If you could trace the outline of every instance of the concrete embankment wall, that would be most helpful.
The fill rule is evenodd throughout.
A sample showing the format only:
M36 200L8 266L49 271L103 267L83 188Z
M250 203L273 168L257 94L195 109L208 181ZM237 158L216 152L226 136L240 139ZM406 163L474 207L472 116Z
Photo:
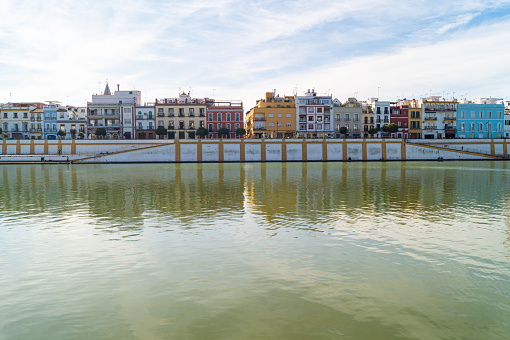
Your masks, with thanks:
M156 162L249 162L272 161L350 161L409 160L463 160L500 159L508 156L507 141L503 139L493 140L420 140L384 139L334 139L320 140L286 139L245 139L223 140L204 139L204 140L45 140L30 140L24 141L2 140L0 162L53 161L72 161L76 163Z

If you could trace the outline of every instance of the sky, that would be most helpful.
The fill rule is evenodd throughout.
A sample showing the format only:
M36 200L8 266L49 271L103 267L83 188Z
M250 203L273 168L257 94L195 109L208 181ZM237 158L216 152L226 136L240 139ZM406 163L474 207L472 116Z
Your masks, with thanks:
M60 101L64 104L80 106L91 100L91 95L103 91L107 80L111 89L141 90L143 102L154 102L155 98L173 98L183 91L199 98L207 97L219 100L243 100L245 110L249 110L268 91L276 90L279 95L302 95L308 89L315 89L318 94L329 94L343 101L354 96L363 101L372 96L387 100L418 98L433 95L461 98L495 97L510 100L510 1L444 0L440 1L414 0L401 1L383 0L248 1L230 0L202 1L110 0L31 0L1 0L0 8L0 102Z

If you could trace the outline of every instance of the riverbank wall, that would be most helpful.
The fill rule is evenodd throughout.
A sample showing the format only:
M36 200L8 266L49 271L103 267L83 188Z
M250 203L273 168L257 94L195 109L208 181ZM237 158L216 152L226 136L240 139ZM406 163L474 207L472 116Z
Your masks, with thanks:
M506 139L407 140L401 139L204 139L202 140L5 140L1 141L0 163L45 162L98 163L147 163L166 162L171 163L216 162L317 161L394 161L417 160L484 160L505 159L509 157Z

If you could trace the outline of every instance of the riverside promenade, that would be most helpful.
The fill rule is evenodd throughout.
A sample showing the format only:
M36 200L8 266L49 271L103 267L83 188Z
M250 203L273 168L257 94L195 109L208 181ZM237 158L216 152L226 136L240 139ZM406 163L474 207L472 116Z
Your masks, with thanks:
M509 158L507 139L455 139L451 140L401 139L203 139L201 140L5 140L1 141L0 163L47 163L51 162L88 163L190 163L213 162L272 162L335 161L364 161L451 160L503 160Z

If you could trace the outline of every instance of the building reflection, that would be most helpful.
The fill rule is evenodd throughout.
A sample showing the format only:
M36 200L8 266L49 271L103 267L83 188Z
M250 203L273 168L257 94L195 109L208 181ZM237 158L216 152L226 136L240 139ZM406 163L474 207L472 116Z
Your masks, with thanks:
M500 214L501 210L508 211L508 166L506 162L436 162L332 163L284 163L117 165L1 165L0 209L6 214L13 212L35 215L47 213L86 215L96 222L98 227L109 231L128 230L137 234L144 229L148 218L157 217L157 222L150 225L156 227L172 223L184 228L191 228L198 224L221 223L221 219L242 218L248 213L266 229L297 228L309 230L323 230L322 225L333 225L337 223L355 223L360 220L368 221L373 218L417 216L428 221L455 219L455 209L472 209L474 215L483 208L483 213Z

